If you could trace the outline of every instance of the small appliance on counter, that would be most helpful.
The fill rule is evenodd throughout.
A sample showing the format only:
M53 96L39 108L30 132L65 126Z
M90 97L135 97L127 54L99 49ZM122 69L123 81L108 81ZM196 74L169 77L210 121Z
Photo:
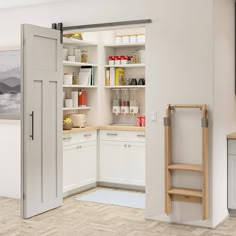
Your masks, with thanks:
M78 105L81 107L86 107L87 103L86 98L87 97L86 92L85 90L80 90L78 93Z
M82 128L86 127L86 115L84 114L70 114L69 117L71 118L73 125L74 128Z
M113 92L113 97L112 108L112 112L116 115L118 115L121 111L120 102L121 104L120 95L120 91L118 89L114 89Z

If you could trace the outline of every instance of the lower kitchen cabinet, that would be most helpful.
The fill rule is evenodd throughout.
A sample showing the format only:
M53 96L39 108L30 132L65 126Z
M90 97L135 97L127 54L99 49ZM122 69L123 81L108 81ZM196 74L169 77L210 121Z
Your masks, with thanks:
M228 155L228 208L231 209L236 209L236 155Z
M79 143L71 145L64 145L63 162L63 193L97 182L97 144L96 140L91 142Z
M141 186L145 186L145 142L132 142L127 139L125 140L127 141L100 140L99 166L99 182L103 182L120 184L129 185ZM118 139L117 134L110 138ZM123 134L119 132L121 140Z

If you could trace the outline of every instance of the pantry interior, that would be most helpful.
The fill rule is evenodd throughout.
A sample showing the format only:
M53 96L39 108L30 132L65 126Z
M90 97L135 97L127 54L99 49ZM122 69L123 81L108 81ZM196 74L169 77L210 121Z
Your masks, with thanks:
M113 29L78 33L72 32L64 32L63 45L63 66L64 70L63 93L63 193L65 197L99 186L104 187L140 191L145 192L145 86L146 82L145 69L145 27L134 27L133 28Z

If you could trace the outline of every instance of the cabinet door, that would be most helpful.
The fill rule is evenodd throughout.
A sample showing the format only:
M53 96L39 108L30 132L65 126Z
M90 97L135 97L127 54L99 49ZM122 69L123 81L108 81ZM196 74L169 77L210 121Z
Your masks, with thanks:
M74 189L78 187L79 187L80 182L79 169L80 165L79 152L79 145L67 145L69 146L64 146L63 159L63 192L66 192Z
M121 183L125 184L128 175L127 170L133 167L127 167L126 158L126 145L128 145L124 142L106 141L101 141L100 143L100 147L99 168L99 181L104 182L117 183Z
M236 209L236 155L228 155L228 208L231 209Z
M79 157L80 161L79 170L80 186L84 186L92 183L96 183L97 181L97 143L95 142L85 142L87 143L80 144L79 147Z
M145 184L145 144L143 143L128 143L126 150L127 150L126 159L126 165L128 169L127 172L128 174L127 179L127 183L131 185L144 186Z

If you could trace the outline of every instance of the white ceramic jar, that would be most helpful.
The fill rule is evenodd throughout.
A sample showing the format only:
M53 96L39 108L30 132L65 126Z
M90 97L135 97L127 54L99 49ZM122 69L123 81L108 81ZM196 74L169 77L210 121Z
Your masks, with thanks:
M115 38L115 43L117 44L121 44L122 42L122 37L119 35L118 34Z
M129 44L130 42L130 36L128 35L123 35L122 38L122 44Z
M73 79L73 75L69 73L65 73L67 74L64 74L63 84L66 85L72 85Z
M71 99L65 99L65 107L68 108L72 108L73 106L73 100Z
M130 43L133 44L137 43L137 35L133 34L135 35L130 35Z
M138 35L137 36L137 42L140 43L145 43L145 35L144 34L140 34Z

